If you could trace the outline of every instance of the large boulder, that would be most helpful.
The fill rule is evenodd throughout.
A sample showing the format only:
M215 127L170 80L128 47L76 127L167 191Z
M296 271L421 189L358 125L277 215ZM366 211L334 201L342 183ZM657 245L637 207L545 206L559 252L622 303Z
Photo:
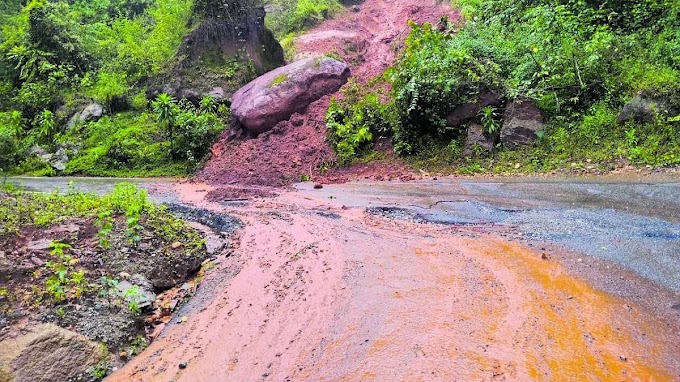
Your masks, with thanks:
M104 107L100 104L93 102L86 106L82 111L75 113L67 123L67 129L71 129L77 124L91 121L95 121L102 117L104 112Z
M640 123L650 123L655 121L658 117L663 116L674 115L679 113L675 110L666 102L662 100L653 99L637 95L625 104L621 112L617 118L617 123L622 124L630 120Z
M88 369L100 362L105 355L100 345L74 332L64 329L52 324L42 324L31 328L19 335L5 339L0 344L0 382L42 382L65 381L87 372Z
M505 148L513 149L533 144L538 138L538 132L544 130L545 126L543 117L539 108L532 100L515 100L508 105L505 110L503 124L501 130L501 141Z
M308 105L324 96L335 92L346 83L350 73L349 67L344 63L328 57L310 57L274 70L254 80L240 89L234 94L232 106L232 113L243 128L255 135L271 130L277 123L289 119L295 112L302 112Z
M469 103L457 106L446 118L446 125L450 127L456 127L461 126L476 118L478 116L482 109L488 106L496 107L500 107L503 105L504 101L503 97L496 93L486 92L481 94L476 102Z

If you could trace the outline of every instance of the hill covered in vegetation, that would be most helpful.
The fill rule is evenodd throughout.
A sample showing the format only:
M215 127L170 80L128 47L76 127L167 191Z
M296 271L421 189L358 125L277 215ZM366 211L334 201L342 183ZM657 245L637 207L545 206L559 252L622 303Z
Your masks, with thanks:
M489 0L458 0L453 5L460 7L466 20L461 26L444 20L438 25L415 25L405 44L405 50L396 64L376 82L387 82L392 91L360 91L356 88L347 92L342 100L332 104L327 117L330 138L341 160L349 162L371 150L372 144L379 137L392 137L396 151L420 165L453 168L460 172L512 171L543 171L563 168L600 166L605 169L625 164L670 165L680 163L680 9L677 1L592 1L552 0L530 1ZM513 109L534 113L529 145L504 142Z
M0 5L0 167L5 173L45 175L89 174L102 176L119 175L182 175L193 170L207 154L214 138L227 126L229 117L228 100L233 91L256 76L283 64L283 52L273 35L264 25L264 4L256 0L233 0L227 1L195 0L10 0ZM270 5L279 10L268 25L281 34L290 33L314 23L337 7L300 1L286 1Z

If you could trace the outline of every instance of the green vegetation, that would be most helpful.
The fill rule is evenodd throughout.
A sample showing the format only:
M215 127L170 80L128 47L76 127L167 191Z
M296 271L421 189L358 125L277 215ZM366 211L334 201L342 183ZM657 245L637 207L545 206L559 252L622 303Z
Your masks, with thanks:
M284 82L288 79L288 75L286 74L282 74L273 79L271 83L270 82L270 87L273 87L279 84Z
M182 243L182 256L189 259L196 254L202 254L205 242L198 232L189 228L183 221L173 216L163 207L156 207L148 201L145 191L127 183L120 183L111 194L100 196L70 190L65 193L35 194L9 188L0 194L0 243L7 246L31 232L66 223L76 221L83 231L88 231L87 227L93 223L100 231L93 239L99 238L100 248L89 248L97 252L94 259L83 255L83 248L89 247L88 238L71 239L54 241L49 245L49 260L31 274L27 274L7 285L0 285L0 313L9 309L54 307L58 317L63 318L68 314L68 305L87 299L99 298L108 303L112 309L124 309L134 316L141 313L141 293L138 287L129 288L122 296L117 293L118 280L103 273L116 271L106 262L110 255L120 253L123 244L129 248L137 248L142 241L153 241L158 248L171 248L172 243ZM172 252L166 252L167 256L173 256Z
M171 102L175 120L170 125L163 115L153 113L145 96L147 80L164 72L172 64L183 37L199 19L193 16L194 0L35 0L25 1L11 0L2 6L0 18L0 169L5 172L39 175L84 174L101 176L146 175L182 175L192 170L206 154L212 141L226 123L216 111ZM97 122L68 121L92 101L103 104L105 116ZM62 148L70 160L64 171L52 169L49 158L40 157L46 152L54 153ZM36 155L36 146L45 150Z
M380 107L379 125L389 124L395 151L410 158L417 166L456 166L462 172L505 171L544 171L562 168L597 166L608 168L616 163L630 163L660 166L680 163L680 122L680 51L680 2L655 0L602 2L565 0L517 1L503 0L460 0L453 4L462 7L467 20L459 31L444 20L437 26L413 24L402 55L386 76L392 87L388 100L394 107ZM476 155L467 158L462 155L467 126L450 126L445 119L456 107L478 101L481 94L498 94L505 104L518 99L532 100L539 106L547 123L535 145L514 151L501 150L488 157ZM644 118L636 114L626 121L617 121L625 104L636 96L651 102L652 116ZM496 134L501 127L503 110L490 107L483 110L475 120L482 125L487 133ZM335 124L355 114L353 110L360 102L343 105L334 104L329 111L329 130L339 130ZM344 160L355 154L344 148L356 146L356 133L329 139ZM362 125L360 116L350 130L359 132Z
M203 240L191 230L187 229L182 221L171 214L162 206L157 208L149 201L145 190L139 189L129 183L118 183L112 193L102 196L79 192L72 189L65 193L52 193L46 194L30 193L9 188L0 194L0 235L18 234L22 228L29 226L38 227L45 227L76 218L94 219L99 222L103 220L107 223L96 223L103 235L111 233L120 220L124 217L127 228L129 228L130 219L134 219L134 224L140 224L159 233L166 241L190 243L200 246ZM62 256L69 247L65 244L55 243L52 248L56 257Z
M342 9L341 3L337 0L272 0L268 2L274 11L267 16L267 26L279 37L289 35L306 29L313 26L330 17L336 12Z
M388 135L394 123L384 118L394 114L392 103L384 103L380 100L386 95L379 89L374 92L363 93L356 83L352 83L344 89L342 100L332 99L326 116L327 140L333 147L338 157L340 164L348 164L357 157L368 153L372 148L372 143L376 138Z

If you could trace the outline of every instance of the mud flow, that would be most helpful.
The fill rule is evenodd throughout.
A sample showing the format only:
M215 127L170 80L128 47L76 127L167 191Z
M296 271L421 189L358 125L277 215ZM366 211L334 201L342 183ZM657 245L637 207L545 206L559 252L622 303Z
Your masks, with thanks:
M616 198L629 190L622 186L567 184L540 185L448 182L393 184L354 183L315 190L309 185L269 198L254 198L236 206L204 201L211 186L177 185L177 199L200 208L231 214L243 222L232 256L220 259L217 268L206 276L194 299L178 314L186 319L170 323L145 352L106 380L111 381L522 381L670 381L680 379L680 312L672 307L680 300L676 284L650 281L638 268L626 267L608 259L573 250L569 243L528 237L516 214L572 213L569 201L559 199L559 190L573 190L563 197L576 198L597 194L600 200L563 223L574 227L600 224L585 212L629 213L616 206ZM678 183L650 185L656 200L677 191ZM468 209L438 208L456 196L478 207ZM642 210L621 221L620 230L652 217ZM678 223L658 218L665 226L649 227L650 232L675 230ZM446 222L445 217L458 216L462 221ZM607 202L614 203L607 209L595 205ZM669 240L666 249L678 244Z

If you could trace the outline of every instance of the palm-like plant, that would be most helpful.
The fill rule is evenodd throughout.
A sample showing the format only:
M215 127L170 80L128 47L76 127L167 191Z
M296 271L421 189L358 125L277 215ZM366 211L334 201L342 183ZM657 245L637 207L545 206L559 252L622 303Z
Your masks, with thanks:
M54 114L49 110L43 110L43 112L38 115L37 120L38 133L40 138L47 143L51 143L53 141L56 125L54 118Z
M171 141L173 137L173 128L176 118L176 113L175 109L176 105L176 100L171 96L165 93L161 93L152 104L153 110L160 125L167 132Z

